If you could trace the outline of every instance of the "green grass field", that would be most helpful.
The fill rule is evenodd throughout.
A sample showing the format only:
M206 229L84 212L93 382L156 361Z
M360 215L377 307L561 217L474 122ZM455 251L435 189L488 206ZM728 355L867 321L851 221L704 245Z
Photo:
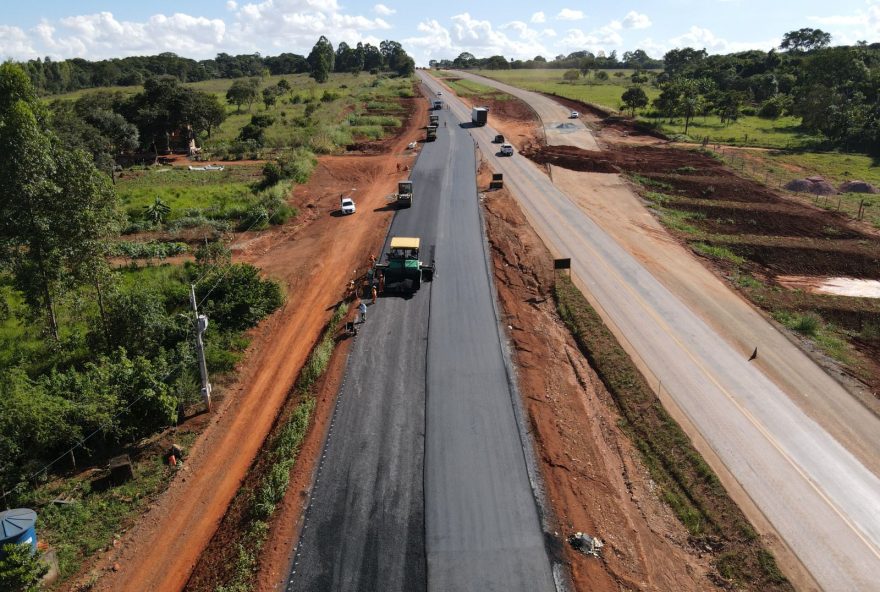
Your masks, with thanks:
M707 136L710 143L788 149L795 149L815 145L820 138L806 133L799 129L800 119L792 117L781 117L775 120L749 116L743 116L733 124L722 124L719 117L713 115L694 119L689 126L687 141L701 142ZM531 70L497 70L475 71L475 73L526 89L552 94L596 105L605 109L616 111L621 110L621 94L633 85L629 82L630 72L624 70L625 76L620 78L614 76L614 71L608 71L611 77L606 81L598 81L592 77L571 82L564 81L562 77L565 71L552 69ZM659 130L671 136L684 134L684 119L658 119L645 117L648 109L636 113L640 119L656 125ZM653 100L661 93L658 89L649 85L642 85L649 99Z
M214 94L226 105L227 118L205 143L206 149L222 151L224 145L235 140L241 128L249 122L252 115L257 114L272 116L274 122L265 132L266 147L272 148L308 146L319 152L331 152L354 141L379 139L395 126L351 124L349 115L363 115L381 109L384 115L402 115L401 110L393 99L414 96L412 78L401 79L363 73L357 76L350 74L332 74L327 83L319 84L305 74L264 77L260 83L260 91L285 79L292 86L289 92L278 98L275 105L267 107L260 101L241 108L226 103L225 94L233 81L229 79L218 79L186 84L191 88ZM49 100L74 100L88 93L103 91L118 91L128 95L140 92L140 86L91 89L53 96Z

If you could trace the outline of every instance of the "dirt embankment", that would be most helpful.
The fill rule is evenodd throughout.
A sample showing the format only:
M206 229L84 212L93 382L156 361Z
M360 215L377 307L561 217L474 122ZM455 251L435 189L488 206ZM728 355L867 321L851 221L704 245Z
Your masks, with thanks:
M543 143L543 127L536 113L524 101L498 91L485 94L470 94L457 97L469 107L480 106L487 106L490 110L492 127L505 136L506 140L516 146L518 150L533 146L537 146ZM451 94L457 94L445 82L460 80L455 78L438 79L437 80Z
M363 266L384 235L391 216L385 197L392 192L400 175L397 165L412 163L413 154L405 147L418 137L427 111L423 100L412 99L413 115L383 155L323 157L309 184L298 187L290 200L303 214L282 227L264 233L240 237L234 248L234 258L254 263L287 286L288 300L285 307L252 332L253 339L237 381L217 404L209 425L192 449L184 467L167 490L138 524L123 536L120 545L97 560L97 569L86 579L98 579L92 590L135 591L172 591L182 589L212 537L283 406L301 366L326 323L353 270ZM339 194L353 191L358 204L358 215L347 217L337 216ZM306 443L303 450L304 458L317 451Z
M819 313L824 321L845 330L844 336L854 349L845 355L850 360L842 370L848 377L857 379L850 386L869 398L880 396L880 305L878 299L833 297L787 289L774 278L781 276L823 276L880 279L880 238L875 230L869 230L843 213L826 210L806 201L784 195L752 179L742 177L705 151L658 145L634 145L630 143L611 141L606 137L603 151L598 153L565 146L532 147L524 153L538 164L550 164L572 170L596 173L621 173L636 181L641 192L658 212L675 212L682 223L667 224L668 232L684 243L703 248L695 252L705 258L711 269L748 297L755 305L772 315L782 310L803 314ZM746 275L757 278L768 287L744 286L731 280ZM815 356L818 362L837 374L836 364L823 356ZM705 253L717 247L731 256L714 257Z
M552 297L552 258L506 190L487 192L484 202L497 290L514 347L521 389L549 503L561 540L579 530L600 537L605 543L601 559L586 557L564 544L564 555L577 590L713 590L711 555L690 545L687 532L653 491L654 486L633 445L617 425L620 419L607 392L558 317Z

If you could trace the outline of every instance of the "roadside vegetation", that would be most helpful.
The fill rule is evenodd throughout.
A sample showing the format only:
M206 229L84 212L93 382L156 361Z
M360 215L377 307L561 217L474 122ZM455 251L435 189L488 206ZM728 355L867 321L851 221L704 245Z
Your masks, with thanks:
M684 432L668 413L629 357L595 311L567 276L556 277L554 294L559 314L572 333L578 345L610 393L622 416L622 426L639 450L653 481L657 484L659 497L666 502L691 535L691 544L698 548L711 550L716 558L714 564L723 584L750 590L788 590L792 589L751 525L727 493L714 473L694 448Z
M212 569L216 576L207 583L191 582L192 590L210 589L219 592L248 592L252 590L261 552L269 531L270 524L277 506L283 499L287 490L291 471L296 462L299 450L308 429L315 406L316 388L327 369L336 345L337 333L348 312L348 306L343 303L337 307L322 335L301 371L287 405L255 462L246 482L239 491L221 527L222 543L215 539L210 545L217 547L209 555L215 564L222 557L226 560L224 569Z
M81 60L0 64L0 207L0 425L0 489L7 507L28 506L37 510L39 537L58 552L62 582L79 572L92 554L111 545L167 484L176 471L164 461L170 443L188 446L196 434L173 426L201 411L201 400L189 292L193 284L199 311L211 320L204 340L215 396L221 396L248 344L247 332L283 304L284 288L252 265L232 262L229 246L239 232L257 232L293 219L299 212L288 203L294 185L307 183L321 154L342 153L350 144L380 140L403 124L413 92L413 61L396 41L335 48L322 36L308 56L220 56L203 64L170 55L97 62ZM107 483L106 461L123 452L131 456L135 478L117 487ZM289 456L298 443L287 435L278 455Z

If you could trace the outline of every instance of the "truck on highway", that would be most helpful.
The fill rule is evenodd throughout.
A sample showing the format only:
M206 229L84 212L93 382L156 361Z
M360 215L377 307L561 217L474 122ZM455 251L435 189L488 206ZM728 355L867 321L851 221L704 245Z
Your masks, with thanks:
M386 257L386 261L376 265L376 273L380 278L380 283L383 287L383 291L410 293L417 291L420 287L422 281L429 281L433 279L435 268L434 260L429 263L422 262L420 258L420 237L392 237Z
M439 115L437 114L430 114L429 117L429 125L438 125L439 123Z
M472 110L472 124L475 126L482 126L486 125L488 117L488 107L474 107Z
M432 103L432 107L435 111L436 110L442 109L442 101L438 99L434 99Z
M406 180L398 182L398 191L395 195L395 201L399 207L405 207L407 208L412 206L413 196L413 182L410 180Z
M426 141L432 141L436 140L438 125L428 125L426 133Z

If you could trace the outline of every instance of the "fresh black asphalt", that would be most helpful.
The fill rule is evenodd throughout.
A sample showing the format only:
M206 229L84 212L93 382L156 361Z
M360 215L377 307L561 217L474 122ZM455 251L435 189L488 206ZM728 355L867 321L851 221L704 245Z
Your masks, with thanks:
M518 429L496 320L478 207L473 140L443 109L437 141L425 144L412 174L415 193L413 207L396 213L389 236L419 236L426 259L430 245L436 245L437 276L410 298L385 296L369 309L351 353L287 586L287 591L377 591L554 590L553 582Z

